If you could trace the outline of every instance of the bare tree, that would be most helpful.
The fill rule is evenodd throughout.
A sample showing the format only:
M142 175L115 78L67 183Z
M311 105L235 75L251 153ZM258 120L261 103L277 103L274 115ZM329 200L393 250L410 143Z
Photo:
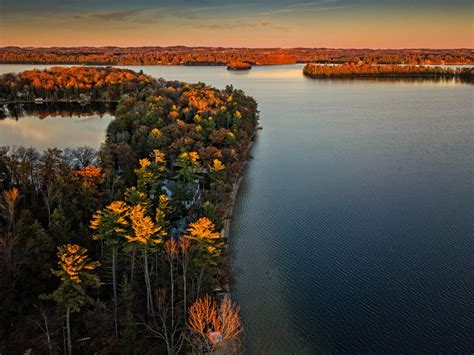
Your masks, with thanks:
M89 146L84 146L82 147L78 147L73 149L69 149L69 148L65 150L65 154L67 157L71 165L75 165L77 162L79 168L84 168L88 166L95 165L98 159L98 152L93 148Z
M194 351L198 353L205 351L212 352L216 350L225 348L225 353L231 353L236 351L236 347L232 351L232 345L236 345L239 336L243 330L239 316L239 308L231 302L227 296L219 303L207 295L204 298L196 300L194 304L190 306L188 317L188 327L190 331L189 339Z
M34 320L34 321L37 326L41 331L46 339L46 342L48 349L49 354L52 354L53 352L51 336L48 324L48 320L47 315L45 310L42 306L38 306L34 305L39 311L41 315L42 321L40 322L36 320Z

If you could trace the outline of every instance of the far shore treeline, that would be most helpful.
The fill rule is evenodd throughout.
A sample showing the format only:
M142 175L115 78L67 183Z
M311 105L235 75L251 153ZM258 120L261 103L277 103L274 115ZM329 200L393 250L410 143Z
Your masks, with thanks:
M459 78L468 81L472 81L474 74L474 68L465 68L455 69L436 66L393 65L379 65L359 64L325 65L310 63L305 66L303 70L303 74L308 77L325 79L323 78L357 78L370 77L421 78Z
M52 147L41 153L32 148L18 147L0 147L0 295L0 353L40 353L111 354L200 352L221 349L227 353L236 349L242 329L238 307L227 296L232 279L229 271L226 233L221 233L229 218L233 194L243 170L258 122L257 103L241 91L229 86L222 90L199 84L159 80L126 69L78 67L64 68L58 67L42 71L36 70L0 76L0 98L11 101L60 100L118 101L114 119L108 128L105 142L98 153L89 147L62 150Z
M465 48L457 49L351 49L329 48L233 48L211 47L187 47L183 46L163 47L57 47L44 48L24 47L11 47L0 48L0 63L7 64L78 64L101 65L227 65L233 62L241 62L250 65L270 65L304 63L322 63L411 64L423 65L438 64L474 64L474 50Z

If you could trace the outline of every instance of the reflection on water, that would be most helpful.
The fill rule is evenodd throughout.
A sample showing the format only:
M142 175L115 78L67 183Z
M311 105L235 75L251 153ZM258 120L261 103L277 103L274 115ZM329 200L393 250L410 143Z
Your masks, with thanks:
M455 85L465 83L472 83L472 79L453 77L403 77L391 76L379 77L361 76L359 77L337 77L329 79L323 78L308 78L308 80L329 81L345 82L345 83L357 81L366 82L378 83L382 83L387 82L395 84L407 84L411 85L416 83L416 84L429 86L438 84L443 86L448 85Z
M101 104L94 104L83 106L78 104L62 103L49 103L38 105L32 104L10 105L4 105L0 111L4 114L0 118L0 145L5 146L21 145L34 147L41 150L51 147L57 147L63 149L67 147L75 147L88 145L98 149L105 138L105 129L113 118L114 107Z
M472 353L474 342L472 335L474 315L474 207L474 186L472 85L439 81L407 81L367 80L333 81L307 79L302 74L303 65L291 66L255 67L243 75L228 71L224 68L151 66L131 68L154 76L191 82L201 81L222 88L229 83L255 97L259 105L263 129L259 134L238 195L231 226L230 244L236 280L232 296L239 303L246 332L244 343L249 354L377 353ZM38 125L33 130L45 135L50 130L58 129L57 136L74 127L89 127L104 120L73 121L60 130L56 124L45 130L44 124L57 120L60 125L70 118L30 119ZM18 122L8 119L0 122L0 143L8 138L3 128L28 120L21 118ZM1 66L0 70L19 71L33 66ZM105 124L98 131L97 143L103 139Z
M47 102L48 103L36 104L32 103L14 104L3 105L0 109L0 119L6 118L8 117L18 119L25 116L32 115L36 116L41 119L53 116L66 118L79 117L101 116L107 113L112 115L115 111L116 103L105 104L103 103L95 103L83 104L75 103L57 102L53 103Z

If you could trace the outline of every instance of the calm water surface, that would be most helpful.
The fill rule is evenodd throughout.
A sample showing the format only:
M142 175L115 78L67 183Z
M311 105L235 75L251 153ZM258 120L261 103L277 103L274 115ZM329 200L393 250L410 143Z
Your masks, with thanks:
M287 66L256 68L244 73L227 72L224 68L194 67L153 67L134 67L154 76L193 82L202 81L222 88L229 83L257 98L264 130L260 132L238 196L231 231L231 245L236 282L232 293L241 306L241 313L246 330L245 346L248 353L289 354L395 352L401 353L438 352L472 353L474 349L474 151L473 86L451 82L321 81L306 79L301 74L302 66ZM23 70L25 66L0 66L2 72ZM0 133L5 128L0 121Z

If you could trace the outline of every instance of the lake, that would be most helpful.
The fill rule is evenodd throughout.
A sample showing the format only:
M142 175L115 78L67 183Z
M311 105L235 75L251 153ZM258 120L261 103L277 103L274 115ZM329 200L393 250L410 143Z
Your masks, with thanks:
M222 88L229 83L255 97L259 105L263 130L259 132L237 199L231 227L230 244L236 282L232 289L233 297L241 305L241 314L246 331L244 346L248 354L381 353L457 352L470 353L474 350L474 138L473 86L452 81L314 80L302 77L302 65L255 68L247 72L228 72L222 67L173 67L167 66L129 67L157 77L193 82L201 81ZM70 129L75 137L82 134L72 119L36 119L35 133L44 134L56 126L58 136ZM105 121L89 119L80 123L104 137ZM0 121L0 145L7 144L5 129L22 122L22 118L13 123L6 120ZM1 65L0 72L18 71L41 66ZM88 136L80 137L83 144L95 145ZM70 143L68 135L62 142L51 140L51 144ZM30 144L19 139L18 144Z
M63 149L69 147L76 147L88 145L98 149L105 138L105 130L113 118L114 108L103 105L95 104L84 106L77 104L55 103L57 104L39 104L7 105L7 111L3 110L0 120L0 145L16 146L21 145L29 147L34 147L40 150L44 150L50 147L57 147Z

